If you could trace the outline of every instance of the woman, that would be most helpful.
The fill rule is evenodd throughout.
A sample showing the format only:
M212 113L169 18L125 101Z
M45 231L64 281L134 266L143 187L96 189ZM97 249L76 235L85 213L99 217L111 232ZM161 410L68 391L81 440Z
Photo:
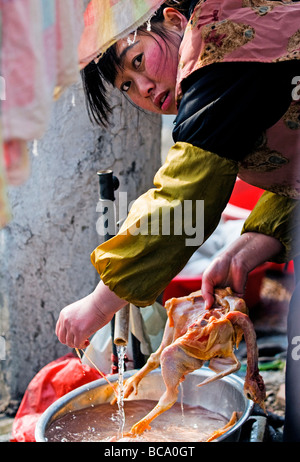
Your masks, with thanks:
M267 190L245 223L241 237L207 269L203 276L203 293L208 307L212 306L214 287L228 285L242 296L249 271L266 260L287 261L300 254L295 236L299 222L299 179L298 159L300 152L300 104L294 96L295 76L300 76L300 33L299 28L300 4L255 0L246 0L238 2L208 0L201 2L173 2L163 5L151 19L151 31L148 23L132 33L128 38L118 40L99 60L88 65L83 72L90 114L98 122L107 124L109 109L103 81L107 81L117 87L141 108L162 114L177 114L173 136L176 143L169 152L166 162L157 173L154 180L155 188L147 192L136 201L118 235L98 247L92 254L92 261L101 276L101 281L93 293L62 310L56 331L60 341L71 347L84 348L88 343L88 337L109 322L113 315L129 301L141 307L151 304L171 280L184 266L199 244L195 241L187 245L188 232L155 235L138 231L142 223L154 217L158 210L170 212L176 202L183 208L189 200L193 207L193 229L200 225L197 210L198 201L204 201L204 241L213 232L228 201L237 176ZM293 437L300 439L300 428Z

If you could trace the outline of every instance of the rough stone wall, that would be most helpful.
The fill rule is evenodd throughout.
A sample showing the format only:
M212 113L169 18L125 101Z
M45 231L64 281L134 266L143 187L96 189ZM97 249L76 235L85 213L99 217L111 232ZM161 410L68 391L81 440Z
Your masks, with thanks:
M23 394L30 380L44 365L70 351L59 343L55 335L55 325L60 310L66 305L90 293L100 279L90 261L90 253L103 239L96 233L96 224L99 214L96 209L99 192L97 170L111 168L120 181L119 191L126 191L130 201L152 186L153 175L160 165L160 140L161 122L159 116L144 114L136 109L116 92L112 94L114 108L111 127L108 131L91 124L87 115L81 83L79 82L64 93L54 105L49 129L42 139L30 145L32 160L32 172L27 184L9 191L14 217L12 222L0 232L0 335L5 341L5 359L0 360L0 401L19 398Z

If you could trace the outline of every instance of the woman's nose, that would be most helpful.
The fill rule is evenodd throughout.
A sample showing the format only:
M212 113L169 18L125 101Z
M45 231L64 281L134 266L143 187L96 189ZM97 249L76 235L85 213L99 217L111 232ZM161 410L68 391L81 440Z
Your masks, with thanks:
M140 75L137 80L136 82L140 95L146 98L150 96L155 86L153 81L152 80L145 76Z

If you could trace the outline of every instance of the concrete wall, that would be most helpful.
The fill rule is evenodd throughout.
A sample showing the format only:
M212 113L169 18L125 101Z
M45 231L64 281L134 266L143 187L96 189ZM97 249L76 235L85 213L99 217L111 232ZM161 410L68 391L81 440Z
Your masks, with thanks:
M153 175L160 165L160 143L161 121L159 116L144 114L136 109L117 93L113 93L114 110L111 127L108 131L92 125L87 116L81 83L79 82L64 93L60 100L54 104L50 126L43 139L31 144L32 172L30 179L24 186L9 190L14 217L10 225L0 231L0 335L5 341L5 358L0 361L0 401L19 398L23 394L30 380L44 365L70 351L59 343L55 335L55 325L60 310L66 305L88 294L98 282L98 276L90 261L90 253L102 241L96 230L96 224L99 214L96 209L99 192L97 170L111 168L120 181L120 191L127 191L130 201L152 186Z

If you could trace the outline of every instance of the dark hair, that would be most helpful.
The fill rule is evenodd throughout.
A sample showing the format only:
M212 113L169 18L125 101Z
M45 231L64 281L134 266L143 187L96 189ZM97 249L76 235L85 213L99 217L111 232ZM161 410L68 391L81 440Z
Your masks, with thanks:
M107 127L108 121L108 117L111 112L111 108L107 96L107 83L113 86L118 72L121 68L121 63L116 52L116 45L114 44L102 55L98 62L92 61L81 71L81 76L86 99L87 110L90 120ZM167 38L170 38L170 33L167 33L161 25L164 21L163 10L167 7L172 7L179 10L188 20L196 4L200 0L166 0L151 18L151 32L161 37L167 44ZM146 25L142 25L137 29L140 34L149 34Z

